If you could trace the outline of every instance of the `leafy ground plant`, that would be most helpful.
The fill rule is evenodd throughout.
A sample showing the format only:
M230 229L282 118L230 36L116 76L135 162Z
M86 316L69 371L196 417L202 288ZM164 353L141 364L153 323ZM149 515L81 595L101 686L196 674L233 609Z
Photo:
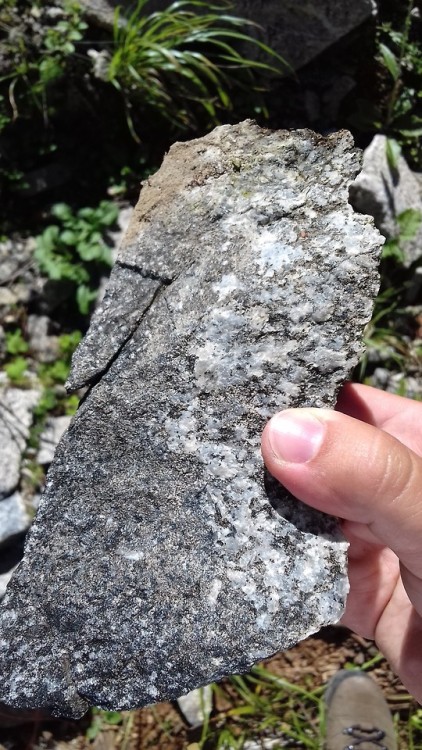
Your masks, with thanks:
M193 129L205 117L208 127L220 123L222 111L230 111L233 107L232 94L235 89L244 88L251 94L262 92L264 75L278 75L288 69L287 63L256 38L245 33L245 28L257 29L255 23L227 14L230 5L223 3L210 5L200 0L179 0L164 10L145 16L145 10L148 0L138 0L134 12L127 18L123 18L117 7L114 26L114 44L109 58L103 57L104 68L101 76L112 84L123 94L132 134L137 138L130 113L133 106L154 112L180 130ZM265 61L246 57L241 50L252 45Z
M391 82L381 109L381 116L384 130L389 133L393 142L390 146L390 153L394 164L394 153L397 149L394 144L404 147L412 161L416 164L420 164L422 157L421 143L422 129L422 92L420 87L422 80L422 57L420 43L412 38L413 26L421 23L415 1L409 0L403 24L401 29L395 29L391 23L386 23L381 26L379 32L379 60L389 74Z
M420 288L414 291L414 286L420 277L415 272L421 263L422 255L410 265L406 264L405 248L407 243L415 237L422 224L422 213L414 209L407 209L396 217L397 227L397 234L384 244L380 269L381 277L381 288L375 303L372 319L365 332L366 351L356 373L358 380L371 384L371 378L374 368L381 365L392 372L400 372L418 376L422 376L422 351L416 318L420 309L412 304L412 298L420 293ZM406 391L399 394L406 395Z
M381 132L387 135L387 157L393 169L402 150L411 166L422 170L422 58L420 40L422 22L418 3L413 0L393 4L393 10L388 12L390 19L385 21L378 26L375 40L376 52L376 90L371 98L357 98L353 114L349 119L351 126L365 132ZM381 3L382 10L387 3Z
M109 201L101 201L96 208L82 208L74 213L69 205L62 203L54 205L51 211L52 216L56 219L56 223L49 226L36 239L35 257L41 272L53 281L70 283L70 295L74 296L79 312L83 315L87 315L98 292L98 284L100 276L108 273L112 263L111 251L104 239L108 229L115 223L118 215L118 207Z
M40 110L46 123L49 117L48 90L50 85L58 80L65 74L70 56L75 53L76 45L82 38L88 26L83 19L80 4L71 0L64 0L61 7L45 8L46 4L38 1L30 3L17 3L6 1L0 12L0 38L2 50L2 61L0 77L0 130L21 116L27 116L33 108Z

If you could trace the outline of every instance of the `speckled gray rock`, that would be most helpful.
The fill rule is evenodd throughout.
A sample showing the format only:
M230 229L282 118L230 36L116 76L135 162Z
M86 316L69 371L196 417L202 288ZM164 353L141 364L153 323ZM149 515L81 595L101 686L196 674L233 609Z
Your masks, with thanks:
M261 431L268 417L283 405L333 406L338 388L362 353L361 337L378 285L376 266L381 240L370 219L354 213L347 201L349 184L358 171L360 158L346 132L325 139L310 132L270 132L249 122L217 129L202 139L172 147L160 171L146 183L111 277L109 289L73 362L70 385L93 384L57 450L21 565L8 587L1 615L0 700L15 706L47 707L60 714L79 716L89 704L126 709L178 695L233 672L245 670L254 662L292 644L340 616L347 591L346 548L334 521L301 506L264 472L259 448Z

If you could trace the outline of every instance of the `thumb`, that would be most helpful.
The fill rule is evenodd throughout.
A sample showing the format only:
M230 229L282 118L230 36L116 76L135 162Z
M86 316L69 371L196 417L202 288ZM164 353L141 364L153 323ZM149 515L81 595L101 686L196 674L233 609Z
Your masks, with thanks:
M403 580L417 610L422 613L422 582L422 565L421 539L422 535L422 459L395 438L375 427L338 412L320 409L291 409L275 415L265 427L262 442L263 457L268 470L297 498L322 511L367 527L368 538L378 544L392 549L401 561ZM419 603L414 600L415 587L418 591Z

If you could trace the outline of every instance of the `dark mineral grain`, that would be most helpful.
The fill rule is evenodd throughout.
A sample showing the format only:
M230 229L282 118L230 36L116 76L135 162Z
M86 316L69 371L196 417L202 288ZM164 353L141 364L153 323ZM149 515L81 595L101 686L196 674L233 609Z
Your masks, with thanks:
M158 173L147 181L112 275L106 295L74 359L69 386L90 388L56 453L42 501L27 542L25 556L9 586L0 615L0 699L10 706L45 708L62 715L79 717L90 704L124 710L175 696L248 666L340 618L347 590L346 548L334 521L300 505L264 472L259 447L262 428L272 413L285 406L333 406L338 389L362 355L362 334L378 287L377 264L381 240L368 217L354 213L348 202L348 186L360 168L360 157L346 132L323 138L308 131L272 132L248 122L218 128L202 139L173 146Z

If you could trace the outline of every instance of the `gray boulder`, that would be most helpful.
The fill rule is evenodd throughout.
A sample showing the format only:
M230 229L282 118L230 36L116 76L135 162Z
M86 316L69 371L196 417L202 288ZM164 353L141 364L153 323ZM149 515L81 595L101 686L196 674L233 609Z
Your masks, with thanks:
M414 209L422 214L422 188L419 177L410 170L404 158L400 154L395 169L390 166L387 157L387 138L383 135L376 135L364 153L363 167L361 172L352 185L350 191L350 199L356 210L374 217L375 225L387 239L395 238L399 231L397 218L400 214L408 209ZM404 243L402 247L405 257L405 265L409 266L422 256L422 222L415 237Z
M377 10L374 0L356 0L352 3L341 0L307 0L299 3L295 0L267 0L259 2L255 0L236 0L229 12L234 15L246 18L254 22L263 30L259 37L269 45L295 69L299 69L370 17ZM133 10L134 5L131 0L81 0L81 4L90 22L109 29L113 27L115 6L120 6L129 13ZM145 7L145 15L167 8L171 4L170 0L150 0Z
M377 263L382 240L368 217L354 213L348 202L348 185L359 170L360 156L346 132L323 138L308 131L268 132L249 122L218 128L204 138L172 147L159 172L146 182L102 302L74 359L69 386L92 384L56 453L22 562L9 585L1 611L0 700L15 707L47 708L57 714L78 717L92 704L120 710L175 697L232 673L246 670L253 663L291 645L341 616L347 591L346 546L334 520L299 504L264 470L259 450L261 430L270 415L285 406L333 406L339 387L363 353L361 339L378 287Z

